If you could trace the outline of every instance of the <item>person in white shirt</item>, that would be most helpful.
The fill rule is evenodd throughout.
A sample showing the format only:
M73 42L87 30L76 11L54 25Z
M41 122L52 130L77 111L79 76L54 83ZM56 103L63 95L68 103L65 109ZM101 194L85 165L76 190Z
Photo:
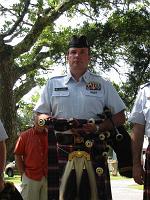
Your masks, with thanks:
M5 141L8 137L5 130L3 125L0 119L0 193L4 188L4 181L3 174L6 162L6 146Z
M89 120L91 117L95 120L99 119L98 113L99 114L103 113L105 105L106 106L111 109L113 123L117 126L122 125L125 121L125 116L124 111L126 107L115 89L109 81L104 79L100 76L92 73L88 70L88 65L90 61L90 48L88 44L86 36L78 37L74 35L69 43L69 47L67 55L67 59L69 64L69 70L68 74L51 78L46 85L36 106L35 111L40 117L40 113L44 113L58 119L61 118L68 119L72 118ZM112 198L109 173L107 163L107 159L101 154L105 145L99 144L99 142L94 142L92 148L84 143L80 134L80 136L74 140L74 144L69 145L59 140L57 144L58 160L60 169L59 174L63 171L64 173L62 179L59 194L59 200L89 199L96 200L102 199L103 200L112 200ZM89 134L93 134L96 132L102 132L113 129L113 125L108 118L104 122L97 125L94 123L85 123L81 129L83 130L74 130L77 134L81 131L84 135ZM65 133L60 133L64 137L69 138L70 135L75 137L73 133L69 129L69 134ZM57 186L48 188L53 195L56 190ZM75 185L75 179L69 179L70 175L73 177L77 176L77 188ZM49 160L55 155L51 153L53 149L50 147ZM68 155L75 155L75 157L68 161ZM54 173L51 173L51 176L47 177L52 180ZM49 163L49 171L53 168ZM90 161L86 156L91 157ZM70 185L68 180L72 180ZM79 157L83 152L83 156ZM57 169L56 165L53 169ZM66 189L68 185L70 189ZM76 175L73 175L74 170ZM56 181L53 181L53 186ZM64 172L63 167L66 171ZM57 197L53 199L58 199Z
M143 200L147 200L150 199L150 172L149 174L150 168L150 145L147 147L145 155L146 157L145 161L145 165L143 168L141 160L142 150L144 139L144 135L146 135L149 139L150 142L150 82L141 86L138 92L129 120L133 125L132 131L131 134L132 141L133 161L133 177L136 183L140 184L140 185L144 184Z

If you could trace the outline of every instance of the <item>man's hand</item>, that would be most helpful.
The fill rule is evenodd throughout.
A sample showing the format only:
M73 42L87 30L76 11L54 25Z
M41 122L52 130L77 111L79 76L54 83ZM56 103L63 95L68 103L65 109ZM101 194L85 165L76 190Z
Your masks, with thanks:
M78 135L81 133L90 134L91 133L95 133L97 130L97 126L94 122L90 121L84 124L82 124L82 127L78 128L74 128L70 130L73 132L73 134Z
M83 124L83 130L86 134L93 133L97 132L97 128L96 124L92 122L88 122L87 124Z
M134 165L133 168L133 175L134 181L138 184L143 185L144 183L144 170L142 166L143 165Z
M141 157L143 142L144 140L145 126L141 124L134 124L131 134L132 143L132 147L133 163L133 177L136 183L141 184L139 185L143 184L144 180L144 172L141 162Z

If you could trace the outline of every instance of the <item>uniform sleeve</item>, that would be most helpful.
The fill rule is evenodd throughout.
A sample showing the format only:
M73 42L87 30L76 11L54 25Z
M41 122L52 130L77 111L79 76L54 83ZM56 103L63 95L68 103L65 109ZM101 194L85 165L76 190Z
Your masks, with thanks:
M25 142L26 138L25 140L25 135L21 135L21 133L16 143L14 151L14 154L20 155L24 155L25 151Z
M6 140L8 137L3 125L0 119L0 141Z
M108 80L105 85L106 85L107 88L105 88L105 98L106 106L111 109L112 113L115 114L121 111L126 109L126 107L123 101L116 90L113 86Z
M140 89L138 93L133 107L130 115L128 121L132 122L133 123L139 123L137 124L145 125L145 119L143 111L144 100L145 102L144 97L144 93L142 89Z
M43 113L48 114L50 115L51 113L51 107L50 102L51 94L51 90L49 86L49 80L44 88L43 88L40 98L37 103L34 109L35 112Z

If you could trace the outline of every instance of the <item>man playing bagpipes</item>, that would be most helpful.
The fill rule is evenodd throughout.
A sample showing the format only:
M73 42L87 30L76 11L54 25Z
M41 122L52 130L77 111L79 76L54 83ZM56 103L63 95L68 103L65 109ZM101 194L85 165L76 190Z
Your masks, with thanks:
M69 47L67 55L67 59L69 64L69 71L67 75L54 77L49 80L42 93L39 101L35 109L39 119L37 122L37 126L42 126L41 122L40 113L45 113L54 122L48 126L49 132L48 136L49 144L49 152L48 163L49 167L48 178L48 182L49 186L48 191L48 200L112 200L110 181L107 159L107 154L109 147L105 138L110 136L109 135L108 131L124 124L125 120L125 113L124 115L125 105L114 88L111 83L103 78L88 71L88 66L90 59L90 48L85 36L78 37L74 35L69 43ZM76 125L74 128L64 121L66 129L61 129L61 124L58 126L54 126L55 119L63 119L68 120L71 119L83 119L87 120L80 126L79 120L74 120ZM110 117L97 123L100 118L97 114L102 114L105 106L111 109L111 119ZM112 145L111 139L108 144ZM89 120L91 118L93 122Z

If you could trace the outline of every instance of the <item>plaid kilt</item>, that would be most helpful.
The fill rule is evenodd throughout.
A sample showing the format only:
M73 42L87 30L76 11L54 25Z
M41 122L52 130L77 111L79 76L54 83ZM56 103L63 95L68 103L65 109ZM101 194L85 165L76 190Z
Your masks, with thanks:
M146 151L146 155L145 166L145 174L144 183L144 187L143 200L150 200L150 145L149 145Z
M90 153L93 167L95 173L97 189L99 198L99 199L96 200L112 200L111 188L110 183L109 169L108 168L107 159L105 158L101 155L94 151L97 151L97 149L92 150L88 148L84 148L85 151L89 153ZM59 173L60 177L62 176L68 159L68 154L74 151L75 150L77 150L76 146L68 145L62 145L58 144L58 157L59 169ZM102 175L98 175L96 172L97 167L101 167L104 171ZM98 151L102 153L103 151L103 144L97 144Z
M55 135L53 130L49 128L48 137L48 200L58 200L59 198L59 169L58 165L57 148L56 143L57 143Z
M49 130L48 139L48 146L49 144L48 151L48 200L59 200L59 189L61 178L63 174L68 158L69 153L70 153L78 149L77 146L69 145L63 145L57 144L56 138L54 132L55 131ZM109 171L108 167L107 160L102 154L104 151L106 145L102 143L100 144L99 142L95 142L92 148L88 148L83 145L82 148L91 155L91 159L93 167L95 173L97 189L99 198L99 199L96 200L112 200ZM99 176L96 172L96 168L99 167L103 168L103 174Z

